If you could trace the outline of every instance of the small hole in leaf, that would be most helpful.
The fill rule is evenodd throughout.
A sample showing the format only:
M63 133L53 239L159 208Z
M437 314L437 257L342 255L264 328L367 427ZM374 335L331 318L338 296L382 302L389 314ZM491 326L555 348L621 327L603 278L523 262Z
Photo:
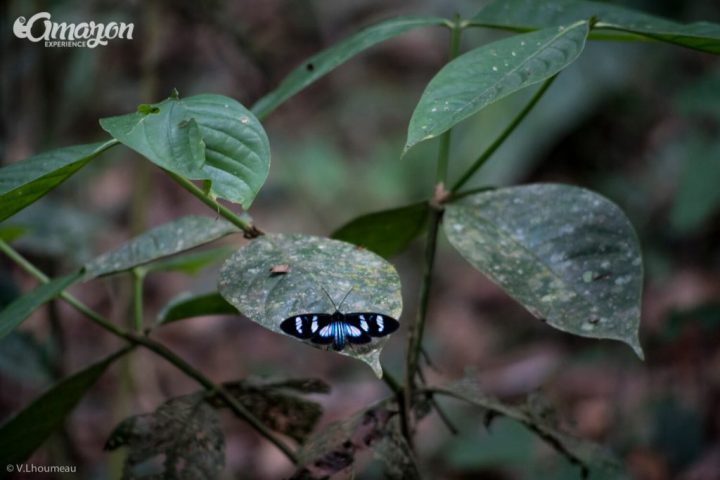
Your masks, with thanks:
M313 63L308 63L306 66L307 71L311 72L315 70L315 67Z

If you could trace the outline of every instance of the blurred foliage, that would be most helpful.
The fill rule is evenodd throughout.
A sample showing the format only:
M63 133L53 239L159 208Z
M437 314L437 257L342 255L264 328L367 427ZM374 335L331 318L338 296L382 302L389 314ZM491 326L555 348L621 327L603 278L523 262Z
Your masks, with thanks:
M581 434L615 447L636 479L691 479L697 471L717 473L720 464L713 456L720 439L717 410L720 386L717 375L720 279L720 81L717 58L655 44L610 43L591 43L575 65L563 73L526 122L494 156L477 185L538 181L572 182L601 193L620 205L638 231L644 252L646 287L642 336L648 361L640 367L621 350L542 330L491 285L482 283L445 250L438 271L438 292L433 299L427 347L441 373L428 369L428 375L458 376L466 363L476 365L497 395L513 397L541 384L560 402L564 418ZM377 19L403 13L471 16L479 9L476 1L259 2L181 1L130 2L52 0L40 3L13 1L3 4L1 161L5 165L51 147L103 139L96 119L161 99L175 86L185 96L202 92L225 94L249 105L273 88L288 71L316 52ZM273 158L269 180L252 209L257 221L271 231L329 233L359 215L423 200L431 191L437 142L426 142L399 159L410 114L426 83L446 59L447 35L432 29L415 32L368 51L298 95L266 120ZM83 170L38 204L9 219L0 236L18 235L12 244L52 272L79 265L139 230L200 209L153 169L127 168L130 152L117 152ZM254 369L275 375L278 370L317 375L339 387L322 405L331 418L342 418L383 394L374 379L340 360L331 363L324 354L278 341L237 317L173 324L166 336L220 379ZM498 419L484 432L481 417L459 408L449 415L463 427L459 436L449 437L434 423L422 437L431 453L430 472L446 472L448 478L578 478L578 469L556 455L514 421ZM148 411L147 406L192 388L162 368L143 365L141 378L116 390L99 387L79 409L70 434L78 452L42 452L40 459L76 459L88 479L104 468L96 443L107 433L96 420L99 411ZM44 357L57 332L49 326L52 307L27 322L27 332L11 334L0 343L1 406L4 417L50 381ZM136 40L96 49L43 49L10 37L9 21L38 9L48 9L56 19L136 22ZM467 167L528 99L525 93L500 101L457 128L451 153L451 176ZM228 431L226 479L241 474L261 478L288 476L288 470L243 430ZM683 21L720 19L720 4L710 0L613 1ZM145 288L149 311L157 311L180 290L207 291L213 274L192 278L172 273L150 277ZM84 347L61 351L72 365L83 364L108 347L64 310L61 331ZM118 282L78 286L78 294L101 306L116 302L115 321L126 322L127 288ZM5 305L21 290L33 288L0 258L0 298ZM395 259L411 299L414 294L418 252L415 248ZM463 49L503 37L503 33L478 29L463 36ZM387 352L389 368L399 369L400 356ZM444 447L435 438L450 439Z

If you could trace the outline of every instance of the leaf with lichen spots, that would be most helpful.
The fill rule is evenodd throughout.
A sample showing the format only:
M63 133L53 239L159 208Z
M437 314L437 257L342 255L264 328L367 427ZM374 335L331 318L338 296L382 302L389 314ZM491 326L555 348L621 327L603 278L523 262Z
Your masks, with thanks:
M105 445L105 450L114 450L125 445L129 448L123 471L123 480L130 480L146 478L161 478L171 480L193 480L211 478L217 478L224 465L224 439L215 409L206 401L204 392L198 392L190 395L174 398L163 404L153 413L131 417L118 424Z
M299 442L303 443L315 426L322 415L322 408L318 403L302 398L297 394L324 394L329 392L330 388L324 381L316 379L293 379L271 383L249 380L245 380L223 384L225 389L266 426ZM226 406L219 397L211 397L210 402L217 407Z
M225 262L220 273L219 293L248 318L273 331L285 335L280 328L280 323L291 316L309 313L333 313L335 308L323 289L337 302L348 294L341 308L342 312L377 312L399 319L402 307L400 280L393 266L376 254L341 241L305 235L265 235L239 250ZM339 353L360 359L370 365L378 376L383 375L378 359L387 336L364 345L349 345ZM288 264L288 272L280 275L271 273L272 266ZM306 342L314 347L324 349L330 348Z
M642 358L643 354L638 337L643 270L638 240L631 224L619 208L604 197L582 188L553 184L537 184L499 189L468 196L447 206L444 221L444 230L450 242L466 260L496 283L534 315L557 329L585 337L613 339L625 342Z

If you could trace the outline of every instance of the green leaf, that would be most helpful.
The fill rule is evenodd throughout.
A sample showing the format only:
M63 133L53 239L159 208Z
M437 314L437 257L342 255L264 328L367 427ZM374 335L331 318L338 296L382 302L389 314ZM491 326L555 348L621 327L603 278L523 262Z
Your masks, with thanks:
M41 445L48 436L61 427L66 417L103 373L109 365L130 350L126 348L62 380L53 386L24 409L0 426L0 464L4 465L22 463Z
M155 272L180 272L190 275L194 275L201 270L226 258L232 253L233 249L226 247L217 248L204 250L157 261L143 267L146 273Z
M720 54L720 24L705 22L698 22L690 24L683 24L619 6L608 3L578 0L555 0L539 2L535 0L495 0L486 6L470 21L472 25L485 26L524 31L569 24L579 20L585 20L594 17L598 20L592 31L601 31L605 30L626 32L715 54Z
M173 299L162 309L158 315L158 324L164 324L193 317L215 315L237 315L238 311L217 292L193 296L183 294Z
M332 238L352 243L374 252L383 257L388 258L403 251L412 241L424 231L427 225L428 211L429 207L427 202L420 202L409 206L367 214L359 217L346 224L332 234Z
M9 304L0 314L0 338L5 337L18 326L32 313L43 304L59 295L65 289L80 279L82 272L75 272L52 280L47 283L42 284L30 293L26 294Z
M476 380L467 377L444 387L432 390L451 396L482 408L488 412L487 421L488 425L495 416L503 416L518 421L545 441L560 454L582 469L583 475L598 472L613 472L619 475L620 465L616 457L604 448L598 444L569 435L558 428L558 423L548 406L537 403L537 396L530 395L526 403L515 405L509 405L492 396L485 394L479 387Z
M377 44L416 28L435 25L445 25L449 22L443 18L431 17L400 17L385 21L367 28L353 35L325 50L311 57L287 75L280 85L270 93L262 98L252 107L252 111L260 118L264 118L282 103L341 64L361 52Z
M400 280L393 266L375 254L347 243L318 237L301 235L266 235L255 240L235 253L221 268L218 292L248 318L273 331L285 335L279 327L282 321L294 315L309 313L333 313L334 307L325 290L336 304L347 294L345 301L341 308L343 312L379 312L398 319L402 309ZM339 353L360 359L370 365L378 376L383 375L378 359L387 336L368 344L349 346ZM272 273L271 268L281 265L289 267L286 273ZM307 342L312 346L323 349L329 348Z
M225 441L216 410L206 400L204 391L168 400L153 413L134 416L124 420L113 431L105 446L105 450L113 450L126 445L129 451L125 460L122 479L129 480L155 478L184 480L218 478L224 466Z
M582 21L566 26L550 28L536 32L519 35L493 42L465 53L443 67L429 83L414 111L409 125L405 151L422 141L436 137L487 106L519 90L547 79L569 66L582 53L589 30L587 21Z
M537 317L558 329L584 337L615 339L629 344L639 357L643 356L638 337L643 270L638 242L632 226L619 208L604 197L581 188L554 184L538 184L499 189L469 196L447 206L444 222L444 230L450 243L471 263Z
M114 139L107 142L66 147L39 154L0 169L0 221L4 220L39 199L68 178L92 159L117 143Z
M118 140L163 168L189 179L211 181L210 194L242 205L246 210L267 178L270 162L270 151L268 139L262 126L252 113L235 100L223 96L206 94L181 99L172 97L135 113L101 119L100 125Z
M187 216L151 229L130 240L117 249L102 255L85 265L85 271L84 280L88 280L96 277L125 271L163 257L184 251L215 240L229 234L239 232L238 228L223 219L200 216Z

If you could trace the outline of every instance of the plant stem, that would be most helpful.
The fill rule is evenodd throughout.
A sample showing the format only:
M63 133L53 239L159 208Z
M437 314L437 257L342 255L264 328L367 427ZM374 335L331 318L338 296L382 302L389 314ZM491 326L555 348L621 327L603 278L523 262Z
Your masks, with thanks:
M253 225L245 221L229 209L221 204L204 192L189 180L168 170L164 170L168 175L190 193L230 222L242 230L247 238L255 238L264 234L264 233Z
M406 366L402 413L403 417L403 432L408 443L412 447L412 414L416 372L418 367L418 359L422 344L422 340L429 302L438 232L443 212L442 207L431 200L431 205L429 224L426 240L423 274L417 317L409 330L406 357ZM447 177L452 128L442 135L438 155L436 175L436 193L443 190ZM448 62L452 61L459 54L460 37L463 27L459 15L455 15L452 23Z
M545 81L526 105L500 135L495 140L475 161L453 186L450 191L453 193L457 192L485 163L492 155L504 142L516 128L525 118L539 101L547 90L557 77L557 73Z
M420 352L429 303L438 233L442 215L442 210L432 209L430 215L430 221L426 241L424 267L417 317L409 332L408 347L406 358L405 399L407 410L411 408L415 379L418 367L418 360Z
M143 310L143 291L145 274L143 270L136 268L132 270L133 286L134 325L135 332L142 333L144 327Z
M452 128L442 135L440 142L438 157L436 176L436 183L442 182L444 185L447 181L447 177L451 136ZM450 43L448 59L448 63L458 56L460 44L460 36L462 31L459 20L459 16L456 14L450 30Z
M173 365L182 372L196 381L206 389L219 395L236 416L248 422L255 430L278 448L296 465L299 461L296 454L283 442L278 438L257 418L225 390L221 386L216 384L172 351L163 345L145 336L129 332L115 325L68 293L64 291L59 295L80 312L104 329L134 345L140 345L152 351ZM42 283L47 283L50 279L42 272L5 242L0 239L0 250L24 270Z

